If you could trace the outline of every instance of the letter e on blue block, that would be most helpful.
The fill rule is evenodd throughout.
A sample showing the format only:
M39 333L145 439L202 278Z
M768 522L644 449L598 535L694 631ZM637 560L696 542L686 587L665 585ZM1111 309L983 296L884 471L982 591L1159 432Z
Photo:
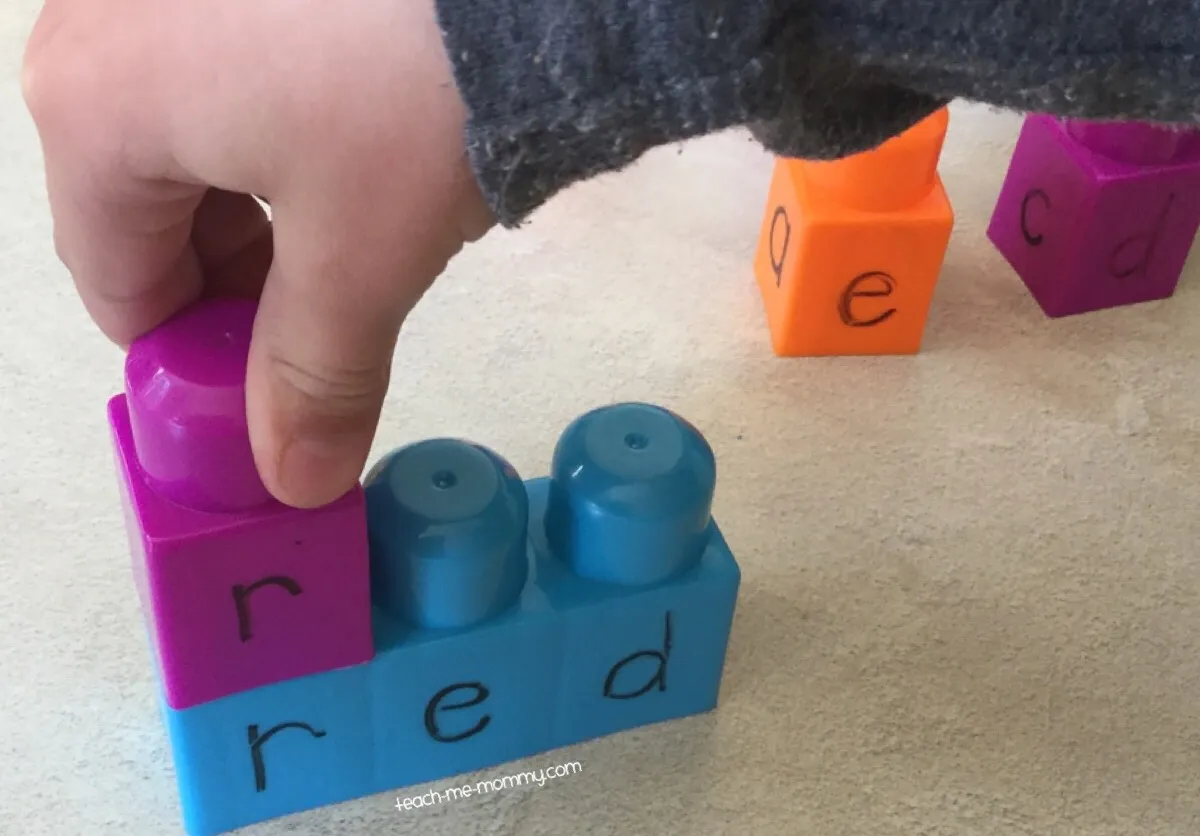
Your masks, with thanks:
M530 534L538 582L563 620L564 661L556 712L556 744L564 745L647 724L703 712L715 708L740 579L739 569L710 514L716 470L711 450L697 429L667 410L642 404L623 404L592 411L573 422L559 439L550 479L530 482Z
M557 615L549 606L531 574L528 544L528 498L525 486L511 465L491 450L463 441L437 438L401 448L381 460L366 479L373 601L376 608L376 658L371 667L377 774L382 786L397 787L467 772L547 750L553 746L553 711L562 662L561 631Z
M376 791L371 773L373 744L368 685L369 664L277 683L178 711L162 703L174 757L186 831L193 836L210 836L276 817L343 801Z
M535 591L511 612L482 626L450 634L416 631L406 634L400 626L377 621L377 633L382 639L372 666L376 749L375 770L382 787L401 787L477 770L553 749L553 710L561 666L561 632L545 604L537 604Z

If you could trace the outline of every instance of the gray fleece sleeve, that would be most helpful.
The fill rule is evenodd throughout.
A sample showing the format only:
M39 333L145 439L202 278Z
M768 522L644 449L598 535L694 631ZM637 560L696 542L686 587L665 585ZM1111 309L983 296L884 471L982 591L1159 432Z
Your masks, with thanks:
M436 0L444 38L468 112L467 150L482 191L502 225L514 226L560 190L580 180L626 166L652 147L744 124L772 152L793 157L832 158L874 147L955 98L1072 116L1196 123L1200 115L1200 0Z

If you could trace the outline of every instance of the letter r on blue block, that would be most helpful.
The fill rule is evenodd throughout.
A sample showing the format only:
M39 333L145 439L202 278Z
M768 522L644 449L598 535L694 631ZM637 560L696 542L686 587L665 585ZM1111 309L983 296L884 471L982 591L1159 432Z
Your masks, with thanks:
M190 836L209 836L288 814L344 801L376 791L372 778L373 733L368 684L369 664L269 685L178 711L162 704L174 756L185 826Z

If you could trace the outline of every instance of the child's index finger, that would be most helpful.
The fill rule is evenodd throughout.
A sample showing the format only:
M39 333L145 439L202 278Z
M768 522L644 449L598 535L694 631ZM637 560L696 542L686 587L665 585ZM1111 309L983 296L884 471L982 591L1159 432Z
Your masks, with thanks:
M206 190L195 185L143 180L118 172L101 172L47 158L47 185L53 219L56 250L70 272L84 304L94 321L111 340L124 346L173 315L200 295L203 284L202 270L191 240L194 215Z

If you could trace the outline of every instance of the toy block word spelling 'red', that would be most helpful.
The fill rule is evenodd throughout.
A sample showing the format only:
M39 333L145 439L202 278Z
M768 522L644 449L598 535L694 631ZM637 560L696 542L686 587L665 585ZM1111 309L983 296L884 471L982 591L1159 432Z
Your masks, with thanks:
M480 445L453 439L427 440L399 449L378 462L361 487L326 508L304 512L277 504L257 480L245 420L244 379L254 305L232 300L202 302L135 343L128 354L125 391L108 403L135 572L156 663L187 830L196 836L218 833L281 815L474 770L640 725L701 713L715 707L740 578L739 568L710 514L716 475L712 450L697 429L665 409L640 403L597 408L571 422L557 442L550 477L524 481L502 457Z
M989 238L1009 262L1048 317L1057 317L1165 298L1173 294L1200 224L1200 131L1183 131L1141 123L1104 123L1063 120L1037 115L1025 119L988 232Z
M936 169L950 118L944 109L873 150L836 161L777 159L755 261L755 273L764 301L774 352L783 356L913 354L920 349L928 312L954 223L953 212Z

